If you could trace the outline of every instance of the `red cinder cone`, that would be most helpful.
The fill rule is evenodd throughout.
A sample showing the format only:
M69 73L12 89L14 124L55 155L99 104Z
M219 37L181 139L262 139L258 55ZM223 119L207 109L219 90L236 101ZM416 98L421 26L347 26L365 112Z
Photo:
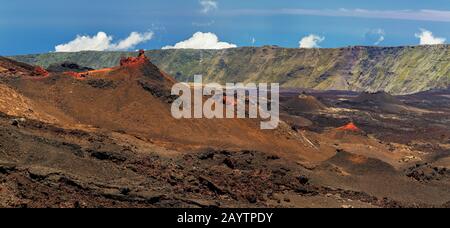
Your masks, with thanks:
M352 122L348 124L339 128L338 129L338 130L349 131L362 131Z

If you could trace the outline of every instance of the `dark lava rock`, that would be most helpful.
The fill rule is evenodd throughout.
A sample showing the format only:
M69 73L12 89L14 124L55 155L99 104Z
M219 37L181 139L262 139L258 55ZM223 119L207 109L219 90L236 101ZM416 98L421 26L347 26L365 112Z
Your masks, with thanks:
M12 172L16 171L16 166L12 164L0 164L0 174L8 174Z
M267 160L278 160L281 158L279 156L275 155L271 155L267 157Z
M126 161L126 157L122 156L118 154L115 154L111 152L107 152L93 151L91 154L91 156L97 159L102 160L107 160L115 162L122 162Z
M443 208L450 208L450 201L446 203L443 205Z
M257 199L256 195L251 194L253 195L249 195L245 198L247 199L249 203L253 204L257 203L258 199Z
M14 118L11 122L11 125L17 127L19 126L19 121L15 119Z
M215 154L214 151L210 150L207 151L202 153L201 152L198 156L198 159L203 160L213 159Z
M162 88L158 85L152 83L148 81L143 80L139 80L138 83L144 90L148 92L154 96L162 99L166 102L170 104L174 102L178 97L179 96L171 95L170 91L166 90L167 89Z
M204 186L205 186L212 191L218 194L220 194L222 195L227 193L227 190L226 190L220 186L213 182L213 181L206 177L201 176L199 179Z
M106 80L102 79L98 79L96 80L90 80L87 82L91 87L101 89L113 89L117 87L114 83L113 81Z
M85 72L93 70L92 68L86 67L81 66L76 63L70 62L64 62L62 63L58 63L50 65L47 69L47 71L54 72L66 72L70 71L72 72L76 72L80 73L81 72Z
M123 195L127 195L132 191L128 188L122 188L121 190L120 188L120 193Z
M300 184L305 185L309 183L309 178L306 178L308 177L302 175L302 176L297 177L297 178L300 183Z
M235 169L236 165L235 166L235 161L234 161L230 158L226 158L223 163L228 167L231 169Z
M450 171L445 168L441 168L432 166L431 164L426 163L424 164L417 164L414 166L406 170L406 176L407 176L421 182L439 181L445 178L446 178L450 177Z

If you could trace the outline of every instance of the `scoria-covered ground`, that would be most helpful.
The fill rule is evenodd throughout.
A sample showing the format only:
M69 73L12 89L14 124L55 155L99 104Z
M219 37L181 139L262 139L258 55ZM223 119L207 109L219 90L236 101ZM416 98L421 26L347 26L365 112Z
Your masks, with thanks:
M450 91L443 90L396 97L383 93L326 92L294 90L283 90L281 94L282 122L277 130L261 131L257 120L174 120L170 114L170 104L174 99L168 91L175 80L152 64L144 55L122 60L119 66L100 70L83 69L77 72L54 72L0 58L0 90L3 95L0 99L0 207L7 207L345 207L450 207Z

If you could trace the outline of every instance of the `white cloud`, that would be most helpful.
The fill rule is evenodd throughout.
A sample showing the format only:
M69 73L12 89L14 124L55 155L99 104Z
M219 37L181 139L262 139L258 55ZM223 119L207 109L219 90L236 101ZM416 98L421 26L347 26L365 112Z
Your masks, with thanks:
M79 35L73 40L65 44L56 45L55 50L57 52L67 52L90 51L115 51L128 50L132 49L137 45L152 39L153 35L153 32L149 32L143 33L133 32L126 38L117 42L118 43L113 43L113 37L101 31L96 34L98 35L90 36L83 36Z
M200 2L199 2L202 7L202 10L200 10L204 13L207 13L213 10L217 10L218 8L218 2L214 0L200 0Z
M372 29L365 34L365 38L367 42L374 45L378 45L382 43L385 39L385 35L386 35L385 31L382 29Z
M377 42L374 43L374 45L378 45L385 40L385 37L382 35L381 35Z
M382 30L380 29L376 31L376 34L380 35L379 36L378 40L373 44L378 45L385 40L385 32Z
M55 48L56 53L57 52L74 52L86 50L102 51L108 49L112 40L112 37L103 32L98 32L98 34L94 36L90 37L91 36L83 36L77 35L76 39L73 40L66 44L57 45Z
M420 45L430 45L443 44L447 41L446 40L445 38L435 37L432 32L425 29L421 29L421 32L415 34L415 37L420 39Z
M133 48L137 45L141 43L145 42L152 39L153 35L153 33L151 32L143 33L143 34L136 32L132 32L126 39L122 40L117 44L113 44L111 48L113 50L128 50Z
M220 42L217 36L213 33L208 33L196 32L192 37L187 40L178 43L173 46L166 46L161 49L220 49L235 48L238 46L237 45L225 42Z
M307 36L302 38L299 43L299 47L302 48L317 48L321 47L318 45L325 40L325 37L318 36L318 35L311 34Z

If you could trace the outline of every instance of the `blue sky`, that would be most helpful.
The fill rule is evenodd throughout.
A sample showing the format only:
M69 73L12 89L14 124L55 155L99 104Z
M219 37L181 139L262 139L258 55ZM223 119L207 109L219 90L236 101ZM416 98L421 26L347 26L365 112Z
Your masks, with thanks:
M112 50L127 49L134 50L139 48L150 49L160 49L167 46L174 48L183 46L175 44L190 38L195 32L213 33L220 41L230 45L241 46L249 46L276 45L295 48L299 47L300 40L306 38L303 43L305 47L319 47L327 48L354 45L374 45L387 46L416 45L427 42L449 43L450 37L450 7L449 0L380 0L376 1L336 0L317 0L313 1L299 0L145 0L79 0L75 1L55 0L30 1L26 0L0 0L0 55L12 55L56 51L55 46L69 43L79 35L92 38L102 31L111 39L104 49ZM133 31L140 35L135 42L120 42L126 40ZM204 35L198 39L210 39L214 37ZM194 45L196 41L184 43L184 46ZM70 44L60 50L69 50Z

